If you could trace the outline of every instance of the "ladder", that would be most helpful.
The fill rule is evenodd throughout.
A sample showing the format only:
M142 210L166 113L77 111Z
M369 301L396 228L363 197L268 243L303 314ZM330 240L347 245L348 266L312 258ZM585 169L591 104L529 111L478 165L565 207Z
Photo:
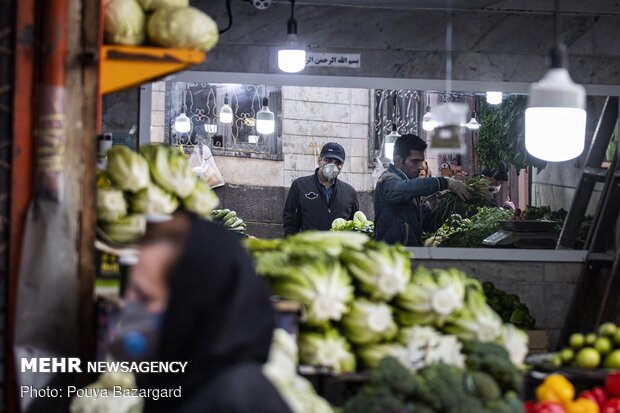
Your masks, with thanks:
M618 97L608 97L605 104L588 153L582 174L573 197L572 202L557 244L557 249L571 249L575 247L576 240L596 183L603 183L603 188L586 241L585 248L588 252L584 266L574 292L559 343L565 343L572 332L594 331L599 324L605 321L620 322L620 250L616 238L618 220L620 213L620 190L619 151L618 148L608 168L602 167L608 145L617 126L619 114Z

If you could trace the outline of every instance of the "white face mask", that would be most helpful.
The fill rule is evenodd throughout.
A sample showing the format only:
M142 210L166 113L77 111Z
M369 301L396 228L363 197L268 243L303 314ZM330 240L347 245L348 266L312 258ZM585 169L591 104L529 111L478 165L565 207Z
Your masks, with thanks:
M336 165L332 163L323 166L322 171L323 175L328 179L331 180L335 179L338 175L340 171Z
M500 191L501 187L501 185L497 185L499 186L491 186L490 188L490 192L493 194L498 193Z

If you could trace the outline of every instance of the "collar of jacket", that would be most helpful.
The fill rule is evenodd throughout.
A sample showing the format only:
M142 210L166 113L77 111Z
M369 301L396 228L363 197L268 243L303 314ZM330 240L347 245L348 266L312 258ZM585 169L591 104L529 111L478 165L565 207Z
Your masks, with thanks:
M405 173L394 165L395 164L390 164L388 168L388 172L389 171L396 174L402 178L403 179L409 179Z

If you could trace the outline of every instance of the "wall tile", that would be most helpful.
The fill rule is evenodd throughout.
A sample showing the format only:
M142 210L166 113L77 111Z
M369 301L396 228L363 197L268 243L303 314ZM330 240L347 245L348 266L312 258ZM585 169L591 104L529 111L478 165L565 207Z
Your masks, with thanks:
M352 138L363 139L368 140L370 133L370 128L368 124L364 125L360 124L353 124L351 125L350 126L350 137Z
M312 102L335 103L347 104L351 103L351 99L352 89L342 88L309 87L308 87L284 86L282 89L282 95L283 99L292 100L296 100L306 102Z
M350 168L351 172L356 173L365 173L368 171L366 158L360 157L351 157L349 161L350 163Z
M150 142L157 143L163 143L165 138L164 133L164 129L163 127L159 127L151 126L150 131Z
M285 102L283 106L282 115L284 120L292 119L318 121L346 123L348 124L351 119L351 105L347 104L329 103L330 104L304 101L295 101L291 100Z
M162 129L165 125L165 112L163 111L152 111L151 114L151 125L155 127L162 127Z
M355 123L362 124L366 127L369 123L369 107L365 106L351 105L350 107L350 111L351 123Z
M360 139L356 139L352 142L351 147L351 151L350 155L352 156L356 156L367 157L368 155L368 145L367 141L359 140Z
M161 81L162 82L152 82L151 84L152 90L153 92L157 91L161 91L165 92L165 82Z
M354 105L360 105L369 106L370 104L370 91L365 89L352 89L351 92L351 103Z
M216 163L226 182L231 184L273 187L280 187L284 185L284 175L283 162L246 158L241 159L232 157L222 156L214 156Z
M161 91L162 92L153 91L152 94L152 111L165 111L165 92Z

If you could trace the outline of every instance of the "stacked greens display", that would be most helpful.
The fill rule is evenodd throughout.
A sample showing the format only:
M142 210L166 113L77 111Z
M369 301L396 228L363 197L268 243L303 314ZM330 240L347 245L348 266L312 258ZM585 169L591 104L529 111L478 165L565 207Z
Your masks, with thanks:
M360 232L366 234L372 239L374 235L374 222L367 219L367 217L361 211L357 211L354 215L353 220L346 220L342 218L338 218L333 221L331 225L331 231L351 231Z
M510 294L498 288L491 282L483 282L483 288L489 304L500 316L504 322L509 322L518 327L527 330L534 329L536 322L526 305L520 301L520 298L515 294Z
M124 146L115 146L107 152L108 161L106 170L99 171L97 179L97 195L96 199L98 225L109 239L120 244L133 244L145 232L147 219L164 219L180 208L207 218L211 217L211 212L219 203L218 197L208 185L193 174L183 153L172 147L152 144L143 146L139 154Z
M397 358L406 366L414 370L439 361L461 368L466 366L463 343L473 340L488 343L494 343L505 348L513 364L521 365L527 352L527 335L510 324L503 324L499 315L488 305L480 283L459 270L428 270L420 266L412 273L409 254L402 246L392 246L371 240L365 235L355 232L303 232L281 240L247 240L247 246L254 256L258 273L267 278L275 295L283 298L299 301L304 308L299 342L301 363L318 367L327 367L336 373L375 368L383 357L390 356Z
M435 223L435 227L439 227L444 222L453 214L468 215L474 214L479 207L488 206L492 198L492 194L490 190L490 183L488 179L477 176L464 179L463 183L471 189L471 198L466 201L462 201L455 192L448 191L441 193L437 200L433 209L433 219Z

